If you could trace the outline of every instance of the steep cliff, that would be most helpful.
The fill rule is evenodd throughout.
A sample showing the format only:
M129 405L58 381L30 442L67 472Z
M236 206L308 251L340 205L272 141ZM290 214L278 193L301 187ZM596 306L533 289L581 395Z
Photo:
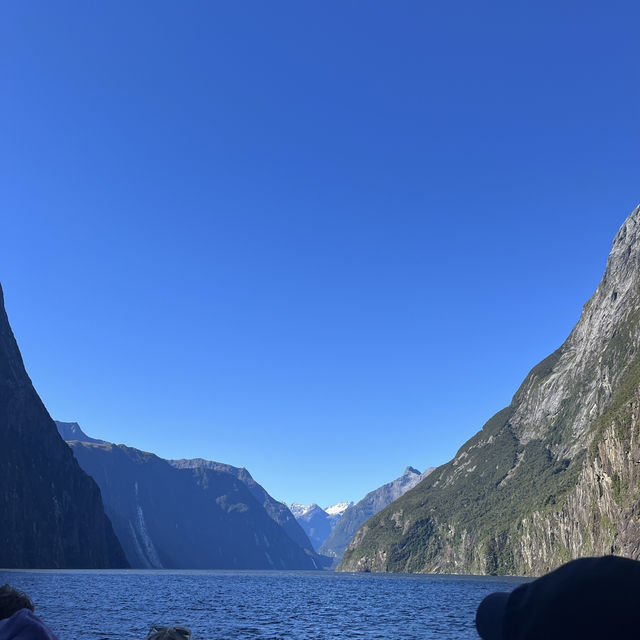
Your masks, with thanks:
M70 444L82 468L96 480L102 492L106 510L132 567L140 568L221 569L312 569L319 568L311 555L292 540L281 526L270 516L244 483L229 473L202 465L177 467L155 455L122 445L102 444L73 441Z
M602 281L563 346L531 370L510 404L487 422L482 430L461 447L453 460L434 471L426 480L363 525L347 548L340 569L363 571L404 571L538 575L571 558L594 553L615 553L636 558L640 555L640 462L638 405L640 398L640 206L625 221L615 238Z
M127 567L126 559L104 510L99 489L94 481L81 470L71 451L59 435L55 425L33 387L27 374L4 308L4 298L0 289L0 568L94 568Z
M361 525L384 508L399 498L425 478L433 471L434 467L428 469L423 473L410 466L405 469L402 476L370 492L361 500L347 509L339 520L329 537L319 549L320 553L333 559L333 566L337 565L342 558L349 543Z

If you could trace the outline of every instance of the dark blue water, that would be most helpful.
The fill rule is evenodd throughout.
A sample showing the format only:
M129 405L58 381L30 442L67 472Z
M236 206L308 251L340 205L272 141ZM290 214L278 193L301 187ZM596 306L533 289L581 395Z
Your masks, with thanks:
M36 604L36 613L48 623L62 640L93 640L104 638L127 640L144 639L152 623L181 624L193 629L193 640L331 640L335 639L402 640L477 638L473 623L476 606L485 595L496 590L510 591L523 581L518 579L457 576L350 574L317 572L92 571L1 571L0 585L6 582L29 593Z

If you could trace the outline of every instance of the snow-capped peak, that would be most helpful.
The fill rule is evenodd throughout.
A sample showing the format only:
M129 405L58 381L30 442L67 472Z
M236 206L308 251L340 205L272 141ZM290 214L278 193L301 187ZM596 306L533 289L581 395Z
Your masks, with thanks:
M341 515L350 507L355 503L352 502L340 502L336 504L328 507L324 510L330 515Z
M289 507L290 511L291 511L295 518L299 518L309 512L314 505L305 505L293 502Z

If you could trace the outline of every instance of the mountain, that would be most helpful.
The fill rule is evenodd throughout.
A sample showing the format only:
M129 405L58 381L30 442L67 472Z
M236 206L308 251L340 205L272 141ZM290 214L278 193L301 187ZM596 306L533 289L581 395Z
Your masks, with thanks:
M291 506L292 512L310 540L315 550L318 550L330 534L332 529L331 516L323 509L316 504L308 505L300 505L294 502Z
M286 505L272 498L264 488L255 481L247 469L200 458L193 459L166 460L173 467L179 469L191 469L204 468L230 474L246 485L253 496L263 507L271 519L277 523L298 546L302 548L313 561L318 568L329 566L330 562L326 557L321 556L316 553L304 531ZM65 422L55 421L60 433L65 440L99 444L111 444L102 440L98 440L87 435L76 422Z
M314 503L310 505L303 505L293 502L290 508L297 521L301 525L311 542L315 550L319 549L329 536L344 512L347 509L354 503L351 502L343 502L330 506L325 510Z
M0 567L11 568L118 568L128 566L123 551L106 516L98 486L79 466L72 453L59 434L54 423L35 390L27 374L5 310L3 292L0 286L0 519Z
M296 519L302 516L310 510L312 506L318 506L316 505L304 505L294 502L289 505L290 512L293 514Z
M105 444L105 441L89 437L83 431L77 422L63 422L55 420L55 424L60 435L65 441L75 441L73 440L98 444Z
M328 538L319 549L320 554L334 558L334 564L338 564L342 557L347 546L361 525L374 515L408 491L425 478L433 471L434 467L428 469L423 473L410 466L405 469L402 476L368 493L362 500L346 509Z
M603 279L583 310L579 321L562 346L532 369L514 396L510 405L493 416L476 435L461 447L454 459L432 472L424 481L365 523L348 546L339 570L539 575L574 557L612 553L635 558L640 557L640 206L627 219L615 237Z
M227 569L312 569L319 568L312 555L291 539L285 530L271 517L246 484L229 472L204 465L190 465L186 460L176 464L152 454L122 445L74 441L69 443L81 467L95 479L101 489L106 509L132 568Z
M319 566L328 564L327 560L317 555L307 535L287 506L283 503L276 500L257 482L253 478L247 469L199 458L192 459L171 460L167 461L176 468L207 468L231 474L246 485L256 500L261 504L272 519L281 526L290 538L313 558Z
M337 519L341 518L344 513L347 509L353 505L353 502L340 502L328 507L324 510L329 516L336 517L337 515Z

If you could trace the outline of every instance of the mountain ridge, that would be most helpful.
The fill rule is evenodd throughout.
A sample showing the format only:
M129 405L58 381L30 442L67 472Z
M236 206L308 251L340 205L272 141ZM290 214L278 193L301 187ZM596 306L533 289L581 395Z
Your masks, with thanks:
M54 421L60 435L65 441L78 441L99 444L106 444L106 441L90 437L83 431L77 422L66 422L55 420Z

